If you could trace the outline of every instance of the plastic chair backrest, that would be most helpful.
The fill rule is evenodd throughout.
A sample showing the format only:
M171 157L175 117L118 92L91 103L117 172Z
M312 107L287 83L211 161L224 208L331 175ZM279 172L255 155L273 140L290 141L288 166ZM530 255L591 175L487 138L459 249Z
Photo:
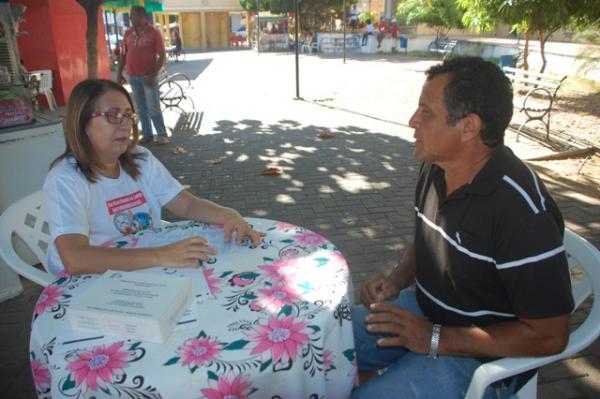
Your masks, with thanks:
M17 273L43 286L49 285L55 278L48 272L47 263L47 253L50 242L49 228L43 206L42 191L37 191L9 206L0 217L0 258L12 269ZM46 271L45 272L23 261L14 249L13 240L13 235L18 236L34 254Z
M486 388L492 383L523 372L541 367L548 364L571 356L584 349L595 341L600 335L600 304L596 302L597 295L595 295L593 304L585 321L570 334L568 345L563 352L555 355L540 357L506 358L483 364L476 369L464 399L481 399ZM572 290L576 307L592 294L600 293L600 251L587 241L571 231L565 229L564 242L572 274L576 265L581 268L581 274L576 274L573 281ZM536 385L532 389L530 385L516 393L515 397L535 399L536 395Z
M41 94L43 94L47 92L52 90L52 70L37 70L33 71L30 71L31 74L39 74L41 77L39 88L40 95Z

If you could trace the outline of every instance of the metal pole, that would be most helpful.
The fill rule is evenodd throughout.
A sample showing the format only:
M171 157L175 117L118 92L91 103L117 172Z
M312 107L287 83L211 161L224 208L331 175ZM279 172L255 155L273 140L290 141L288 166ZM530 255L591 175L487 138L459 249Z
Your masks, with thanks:
M342 10L343 16L343 62L345 65L346 61L346 16L346 0L343 0L343 12Z
M299 18L299 4L298 0L294 0L295 23L294 26L295 50L295 61L296 83L296 99L300 99L299 84L299 42L298 38Z
M260 0L257 0L257 5L256 24L256 38L257 52L257 56L260 52L260 48L259 44L260 40L260 28L259 23L260 25L259 16L260 9L259 8L260 4Z
M113 10L113 15L115 27L116 39L116 45L118 48L120 40L119 35L119 28L117 18L117 14L116 10Z
M110 41L111 36L110 27L108 21L108 11L104 11L104 17L105 29L108 37L108 41L107 39L109 54L111 54L112 53L111 40Z

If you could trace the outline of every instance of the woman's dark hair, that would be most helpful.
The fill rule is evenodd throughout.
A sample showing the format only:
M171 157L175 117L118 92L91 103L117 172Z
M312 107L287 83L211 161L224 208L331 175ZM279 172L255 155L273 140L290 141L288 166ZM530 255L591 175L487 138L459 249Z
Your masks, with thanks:
M127 98L132 110L134 110L133 102L128 92L120 85L112 81L104 79L88 79L78 83L72 91L68 102L67 113L64 123L64 131L66 148L63 154L52 162L51 168L63 159L72 156L76 161L78 167L89 182L95 182L98 177L96 170L100 165L97 154L86 132L87 125L95 108L97 100L104 94L112 90L120 92ZM139 133L136 122L132 126L133 133L126 152L119 157L120 166L131 176L136 180L141 173L135 160L145 157L140 153L133 153L132 151L139 138Z
M444 103L448 112L448 123L453 125L460 119L472 113L477 114L482 121L481 135L483 143L490 147L494 148L503 143L505 130L510 122L513 111L513 92L511 82L496 64L477 57L458 57L445 60L441 63L430 68L426 72L428 81L439 75L448 74L448 81L444 90Z

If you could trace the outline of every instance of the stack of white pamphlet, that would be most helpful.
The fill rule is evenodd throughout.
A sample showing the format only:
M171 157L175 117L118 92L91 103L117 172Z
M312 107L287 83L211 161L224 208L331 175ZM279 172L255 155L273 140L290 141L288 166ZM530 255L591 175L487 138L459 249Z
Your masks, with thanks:
M90 286L82 295L73 299L68 314L73 328L129 338L161 343L165 342L168 338L191 298L191 279L187 277L179 277L164 275L151 274L140 271L129 272L109 270L93 282Z

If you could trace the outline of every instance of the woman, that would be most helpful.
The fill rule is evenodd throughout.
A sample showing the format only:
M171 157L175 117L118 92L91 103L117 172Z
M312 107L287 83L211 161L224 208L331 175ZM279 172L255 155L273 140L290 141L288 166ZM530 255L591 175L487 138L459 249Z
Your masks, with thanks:
M177 217L224 225L226 241L236 232L238 245L247 235L255 245L260 243L260 234L252 229L236 211L196 197L187 191L147 149L136 145L139 135L132 99L123 87L110 80L83 80L73 90L69 100L65 125L66 150L52 165L43 187L45 204L52 240L48 262L51 273L56 273L65 270L71 274L101 273L108 269L132 270L159 265L173 267L193 267L216 251L201 237L191 237L163 247L140 249L127 249L103 247L103 243L146 228L159 227L161 223L161 210L163 206Z

